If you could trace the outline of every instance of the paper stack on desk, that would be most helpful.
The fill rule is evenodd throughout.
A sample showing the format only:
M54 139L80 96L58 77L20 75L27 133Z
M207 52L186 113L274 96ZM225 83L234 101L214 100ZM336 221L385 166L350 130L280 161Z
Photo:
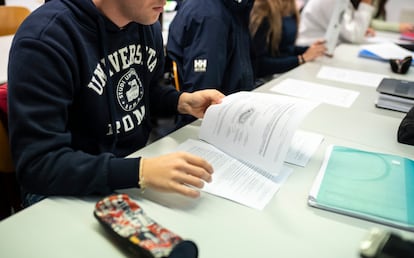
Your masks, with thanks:
M382 108L394 110L404 112L408 112L414 105L414 81L401 80L390 78L384 78L377 88L378 93L379 91L377 102L375 103L377 107Z
M414 160L396 155L367 151L341 146L330 146L327 151L324 162L309 194L308 203L310 206L380 223L400 228L414 232Z
M241 92L227 95L220 104L210 106L206 112L201 125L198 139L189 139L179 145L177 149L195 154L207 160L214 167L213 182L204 185L203 191L222 197L259 210L264 208L292 172L292 168L284 164L292 147L293 139L298 136L297 129L300 123L310 111L320 103L282 95L254 92ZM314 139L313 148L308 152L313 152L323 139L312 134L308 134L301 140L307 144L300 144L293 152L299 157L303 157L305 148L310 145L309 138ZM297 164L294 158L288 161Z
M389 43L385 43L373 44L363 45L360 50L358 56L360 57L373 59L381 61L389 61L389 59L402 59L408 56L414 56L414 53L396 44L388 42ZM410 65L414 65L414 61Z

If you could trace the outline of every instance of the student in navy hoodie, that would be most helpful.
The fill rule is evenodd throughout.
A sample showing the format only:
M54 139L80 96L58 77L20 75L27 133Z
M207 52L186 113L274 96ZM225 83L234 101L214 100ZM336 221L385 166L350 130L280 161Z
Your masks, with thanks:
M170 115L177 112L202 117L209 104L219 103L223 95L215 90L207 90L190 93L179 93L172 87L157 84L163 72L164 62L162 34L158 19L166 0L52 0L35 10L23 23L14 38L10 54L8 75L9 99L9 128L12 152L19 180L28 205L46 196L57 195L75 195L108 194L117 189L136 187L147 187L166 192L175 192L191 197L199 197L199 191L195 190L211 180L212 166L205 160L189 153L180 152L149 158L123 158L146 144L150 131L150 115Z
M254 89L255 85L253 68L251 61L249 26L249 14L254 0L187 0L182 3L169 27L167 50L168 58L177 63L179 86L182 91L191 92L201 89L217 89L227 95L238 91ZM189 117L179 116L178 127L193 120Z

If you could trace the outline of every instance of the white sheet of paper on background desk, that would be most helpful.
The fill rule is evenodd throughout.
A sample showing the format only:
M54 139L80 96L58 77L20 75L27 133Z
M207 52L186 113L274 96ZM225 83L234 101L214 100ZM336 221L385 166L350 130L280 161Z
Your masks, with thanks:
M364 42L366 44L370 44L387 43L393 43L395 40L389 38L377 36L373 36L375 37L365 37Z
M361 46L361 50L363 50L368 51L377 56L385 60L390 59L397 58L401 59L406 57L407 56L413 56L413 52L411 52L408 50L393 43L380 43L378 44L371 44L363 45Z
M329 66L322 66L317 74L317 78L324 79L341 82L366 86L373 87L377 87L383 78L387 78L388 76L381 74L372 73L368 72L364 72L348 69L331 67Z
M270 89L271 91L293 96L329 104L344 107L350 107L359 95L359 92L350 90L327 86L325 85L299 80L289 78L282 81Z

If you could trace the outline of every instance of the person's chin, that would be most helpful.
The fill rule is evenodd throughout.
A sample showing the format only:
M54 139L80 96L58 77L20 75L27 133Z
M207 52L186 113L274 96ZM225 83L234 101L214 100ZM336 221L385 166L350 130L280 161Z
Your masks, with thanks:
M157 22L158 21L161 14L160 12L155 12L151 17L148 22L143 25L151 25Z

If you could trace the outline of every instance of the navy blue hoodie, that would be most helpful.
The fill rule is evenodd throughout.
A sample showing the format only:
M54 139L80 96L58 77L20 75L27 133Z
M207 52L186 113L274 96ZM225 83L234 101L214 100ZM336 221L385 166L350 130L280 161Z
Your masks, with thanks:
M281 40L278 47L278 53L273 55L272 50L267 42L267 35L270 28L269 21L266 17L262 22L252 40L253 44L253 62L256 69L256 76L258 78L286 72L300 65L299 62L298 56L304 53L309 48L306 46L296 46L295 43L297 36L297 24L294 16L286 16L282 18L282 25Z
M164 61L162 36L159 22L149 27L132 22L123 28L119 28L102 14L95 6L91 0L53 0L36 9L23 23L14 37L11 51L8 71L9 85L9 124L12 152L16 167L17 175L24 192L46 195L83 195L99 193L105 194L120 188L137 187L139 166L139 158L127 159L122 157L146 145L150 130L149 116L153 114L171 115L176 113L179 94L173 87L159 86L158 81L163 71Z
M198 89L215 88L226 94L232 93L243 90L252 90L254 86L254 78L250 50L250 37L248 29L249 15L254 0L185 0L170 25L167 47L167 54L170 59L176 61L180 79L180 85L182 90L191 92Z

